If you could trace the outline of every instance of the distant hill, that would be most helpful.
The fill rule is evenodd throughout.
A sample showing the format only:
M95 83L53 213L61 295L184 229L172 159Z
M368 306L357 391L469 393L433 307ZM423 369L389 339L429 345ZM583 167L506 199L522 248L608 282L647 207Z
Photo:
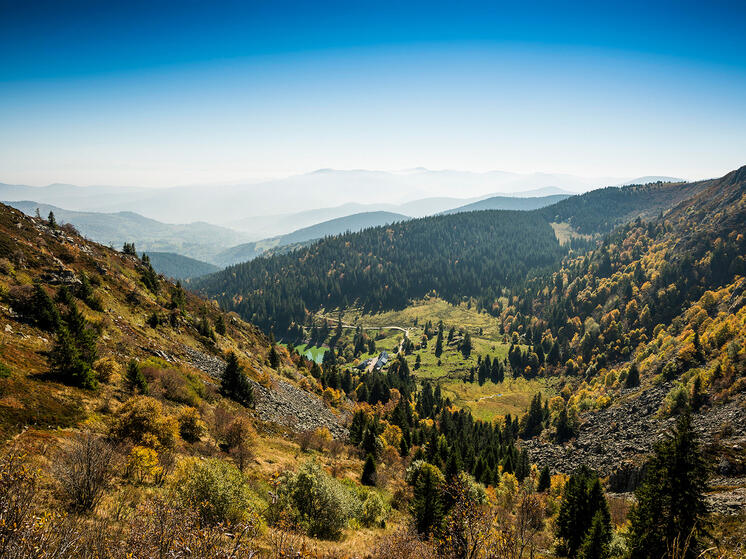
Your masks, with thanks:
M588 234L605 233L610 231L620 224L638 217L648 219L656 217L659 213L669 210L681 202L694 196L704 188L708 181L701 181L692 183L656 183L603 188L568 198L550 206L538 210L549 222L568 223L577 233Z
M273 250L277 253L286 252L276 250L286 246L299 246L310 241L332 235L336 235L347 232L356 232L371 227L385 225L410 219L407 215L382 211L358 213L341 217L296 230L288 234L253 242L245 243L225 250L211 258L210 261L221 266L227 266L250 260L269 250Z
M486 210L522 210L524 211L538 209L551 205L570 197L570 194L557 194L549 196L521 198L502 196L495 196L443 212L445 214L450 214L473 211Z
M476 172L417 168L404 171L321 169L313 172L275 179L232 184L179 186L170 188L150 188L101 186L87 187L56 184L43 187L0 184L0 200L34 200L79 211L113 212L127 210L167 223L202 221L218 224L226 224L249 217L248 225L253 226L255 221L262 227L258 230L245 229L255 239L286 233L292 229L263 233L262 228L273 223L252 217L299 213L309 209L354 203L367 206L347 213L379 210L399 212L415 217L430 215L468 203L486 195L522 192L549 187L555 187L580 192L601 186L619 184L625 177L582 177L552 173L514 173L502 171ZM414 203L411 209L382 207L381 203L398 205ZM420 204L420 200L434 200L436 205ZM467 198L462 201L448 202L448 198ZM324 216L316 222L342 216ZM295 224L294 228L308 226L312 223ZM437 199L446 199L446 206L437 203Z
M660 182L667 182L676 183L687 182L683 179L674 177L664 176L645 176L639 177L623 182L620 186L624 186L638 184L646 184Z
M31 201L6 202L7 204L33 217L37 208L44 218L53 210L59 223L71 223L86 237L99 243L120 248L124 242L134 242L138 251L153 252L170 252L202 260L206 260L216 253L246 240L247 235L230 229L201 222L185 224L167 224L130 212L105 213L72 211L55 206Z
M160 274L173 279L182 280L199 277L205 275L216 272L220 269L218 266L184 256L179 254L167 252L146 252L154 269Z

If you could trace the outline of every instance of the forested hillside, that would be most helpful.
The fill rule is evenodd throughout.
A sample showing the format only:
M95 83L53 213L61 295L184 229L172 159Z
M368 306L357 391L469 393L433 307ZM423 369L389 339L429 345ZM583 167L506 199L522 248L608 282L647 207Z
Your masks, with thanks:
M554 195L530 197L495 196L442 212L448 214L485 210L519 210L524 211L537 209L552 205L562 200L569 198L570 194L554 194Z
M346 307L355 303L371 311L402 308L412 299L434 292L447 300L458 301L468 296L493 301L506 289L523 282L530 275L557 263L565 251L558 243L549 224L539 214L507 211L487 211L419 219L325 239L307 248L234 266L197 282L195 287L216 298L224 308L233 310L267 330L273 329L277 335L285 335L289 330L305 323L308 312L322 308Z
M538 211L550 222L568 222L578 233L585 234L607 233L621 223L640 217L650 219L698 193L705 187L708 181L701 181L694 183L654 183L642 185L629 185L621 187L610 187L594 190L585 194L568 198Z
M211 257L210 261L223 266L227 266L248 261L267 251L273 251L273 253L281 253L287 251L284 247L295 247L302 244L331 235L336 235L350 231L356 232L366 228L384 225L409 219L407 215L383 211L373 211L369 212L362 212L320 222L310 226L297 229L287 234L260 240L231 247Z

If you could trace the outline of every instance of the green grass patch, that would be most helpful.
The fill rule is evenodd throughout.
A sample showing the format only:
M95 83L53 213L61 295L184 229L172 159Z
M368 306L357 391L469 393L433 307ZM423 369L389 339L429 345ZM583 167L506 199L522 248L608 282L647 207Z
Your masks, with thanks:
M307 344L300 344L302 345L295 346L296 350L307 358L312 360L319 364L322 362L324 354L329 350L325 347L310 346L312 347L307 346Z

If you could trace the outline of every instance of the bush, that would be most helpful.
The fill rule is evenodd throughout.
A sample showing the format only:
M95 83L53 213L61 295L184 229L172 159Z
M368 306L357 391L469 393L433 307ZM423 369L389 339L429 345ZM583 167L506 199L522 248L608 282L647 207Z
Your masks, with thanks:
M62 489L68 503L72 509L82 512L92 511L100 501L113 476L113 469L115 458L115 453L112 447L100 438L90 433L83 433L66 447L57 458L53 472Z
M686 387L682 383L676 382L667 395L663 403L662 408L663 413L668 416L678 415L689 407L689 394Z
M238 523L242 521L249 511L251 504L250 496L247 484L240 471L230 463L217 458L212 458L204 460L189 460L182 464L175 477L174 484L175 492L182 503L197 510L202 520L210 524L222 522Z
M6 364L5 364L1 362L0 363L0 379L7 378L11 377L12 371Z
M206 434L206 423L202 420L198 410L192 407L186 407L180 414L178 418L180 436L186 441L192 443L199 441Z
M144 483L150 479L154 480L158 477L162 470L159 462L157 453L151 448L140 446L134 446L130 452L127 462L126 468L127 476L138 483Z
M384 521L387 512L385 504L377 492L371 491L365 499L362 506L362 512L360 517L360 521L363 526L369 527L381 525Z
M178 432L178 422L172 417L165 414L161 403L153 398L146 396L137 396L126 401L119 410L116 421L111 432L112 437L122 440L129 439L134 443L144 446L170 448L174 446Z
M276 518L284 510L289 512L299 526L311 537L336 540L340 538L350 519L357 516L356 512L360 507L360 502L345 486L330 476L315 462L306 462L297 472L284 474L279 480L278 499L273 514Z
M104 383L108 383L115 375L121 374L122 366L112 357L106 357L98 360L94 363L94 370L97 376L98 380Z

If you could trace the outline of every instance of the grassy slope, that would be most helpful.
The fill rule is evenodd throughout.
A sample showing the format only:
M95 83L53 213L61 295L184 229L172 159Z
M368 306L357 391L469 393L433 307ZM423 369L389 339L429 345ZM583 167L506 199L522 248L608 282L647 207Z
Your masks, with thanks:
M532 397L539 392L547 396L553 396L556 391L543 380L508 379L496 385L489 381L481 386L477 383L463 382L468 378L470 369L477 365L477 355L506 358L509 346L500 334L497 319L484 312L479 312L465 303L457 306L437 298L417 300L403 310L367 315L354 308L343 313L343 323L351 325L369 327L398 326L407 329L410 339L418 345L422 336L425 323L430 320L436 326L442 319L447 329L451 326L467 329L471 333L474 350L466 360L454 345L444 344L444 353L438 358L434 355L435 339L429 340L428 347L416 350L406 358L411 369L421 380L438 381L445 395L451 398L457 407L469 409L475 417L485 420L491 420L509 413L515 416L525 413ZM399 346L403 336L400 330L386 329L377 334L384 337L376 340L377 351L386 350L390 352ZM340 315L335 311L328 313L327 319L334 321ZM418 354L421 360L421 367L416 372L413 367ZM360 361L375 356L366 353L360 357ZM350 337L353 331L347 328L344 333ZM368 331L369 335L377 336L375 332Z

